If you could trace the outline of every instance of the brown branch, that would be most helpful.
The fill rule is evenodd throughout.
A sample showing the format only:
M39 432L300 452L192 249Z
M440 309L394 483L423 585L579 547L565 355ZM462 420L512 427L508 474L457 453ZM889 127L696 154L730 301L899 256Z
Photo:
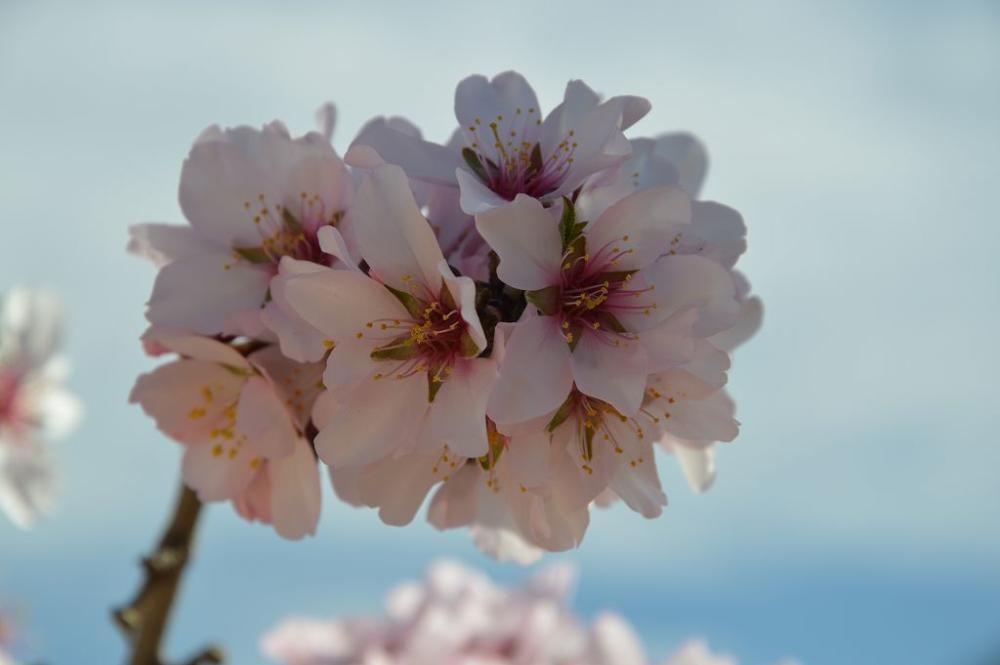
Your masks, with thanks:
M202 506L195 493L186 487L181 488L170 524L164 532L155 551L142 561L145 576L143 584L135 598L130 604L114 611L113 617L125 635L131 649L127 665L164 665L161 654L161 644L184 571L190 557L195 530ZM209 665L223 662L224 656L219 648L209 647L187 661L187 665Z

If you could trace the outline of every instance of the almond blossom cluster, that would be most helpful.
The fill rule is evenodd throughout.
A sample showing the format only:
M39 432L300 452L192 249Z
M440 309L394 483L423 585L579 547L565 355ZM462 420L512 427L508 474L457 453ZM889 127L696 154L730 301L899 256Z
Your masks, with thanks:
M59 353L62 329L62 314L58 299L46 292L17 287L0 296L0 440L0 507L16 526L27 528L53 508L56 486L56 475L48 443L65 435L76 426L82 411L80 403L64 386L69 367L67 361Z
M755 332L762 309L734 265L746 246L743 218L725 205L696 200L706 169L706 151L691 135L628 139L624 134L651 106L639 96L600 97L579 80L568 83L562 103L545 114L524 77L509 71L490 79L475 75L459 83L454 101L458 128L444 146L427 141L413 124L395 116L366 123L341 160L331 145L333 107L321 110L321 130L294 139L280 122L257 128L208 129L198 138L182 169L179 200L189 225L147 224L133 227L130 248L160 266L147 309L146 349L175 358L139 379L132 395L165 433L184 445L183 478L206 501L231 501L243 517L265 521L289 539L314 532L320 501L318 461L327 465L337 496L351 504L375 507L386 524L406 525L433 491L428 518L438 528L471 527L480 546L497 557L524 559L580 544L588 525L590 505L619 498L646 518L658 515L667 501L656 472L654 446L676 457L694 487L704 490L714 478L713 444L738 435L733 403L724 390L730 350Z
M430 568L423 583L402 584L388 595L383 616L324 620L295 618L284 621L260 640L263 653L281 665L648 665L652 664L633 628L621 617L611 613L600 614L588 627L567 605L574 579L572 568L553 565L520 588L501 588L479 573L452 562L439 562ZM736 665L736 660L712 653L702 641L691 640L669 657L662 665Z

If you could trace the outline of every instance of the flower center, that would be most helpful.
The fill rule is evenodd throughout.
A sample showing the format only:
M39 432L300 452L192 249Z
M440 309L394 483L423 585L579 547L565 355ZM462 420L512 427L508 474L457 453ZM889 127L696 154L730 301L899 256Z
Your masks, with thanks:
M616 455L621 455L631 448L625 438L642 441L647 437L647 427L654 427L660 421L644 411L634 417L626 417L609 404L574 389L548 423L547 430L551 433L571 419L576 425L576 440L582 470L590 476L594 470L591 464L594 457L595 446L605 445L611 446ZM634 468L646 461L643 457L639 456L629 460L629 464ZM644 427L643 420L648 421Z
M544 155L536 139L537 127L542 122L533 107L525 114L521 108L516 108L513 119L506 120L502 114L484 125L480 118L475 118L474 123L465 128L467 146L462 152L465 162L490 189L506 200L512 200L519 194L526 194L536 198L542 198L559 188L573 163L576 148L575 131L571 129L550 154Z
M421 373L427 373L431 400L451 372L456 358L474 355L478 352L468 334L468 326L444 286L441 292L446 296L425 300L403 292L392 290L405 306L411 317L396 319L378 319L366 322L364 329L356 333L356 338L375 340L380 343L371 353L371 359L386 363L386 369L373 375L375 380L392 377L402 379Z
M336 225L343 216L343 211L326 211L324 201L317 195L301 192L295 205L269 204L264 194L258 195L256 202L244 201L244 208L250 216L261 239L260 245L233 248L234 256L237 260L244 260L257 264L270 264L276 273L279 260L285 256L326 265L330 263L330 258L320 248L317 236L318 230L325 225Z
M634 283L633 276L636 270L620 270L618 264L621 258L633 253L634 249L628 246L629 236L625 235L618 241L610 242L591 255L586 252L585 243L571 243L563 254L560 276L559 297L556 305L566 340L571 346L575 346L584 330L599 335L602 340L617 346L624 340L637 340L639 335L631 331L619 320L618 315L640 313L649 316L657 304L643 297L654 289L654 284L638 288Z

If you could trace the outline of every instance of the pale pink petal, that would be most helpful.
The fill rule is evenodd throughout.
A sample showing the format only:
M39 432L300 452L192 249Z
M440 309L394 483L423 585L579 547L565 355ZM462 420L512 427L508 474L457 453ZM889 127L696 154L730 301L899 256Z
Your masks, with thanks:
M570 350L558 327L558 323L552 317L526 316L516 325L506 343L506 348L498 379L488 403L488 414L498 425L522 422L553 411L565 400L573 384Z
M234 331L227 330L227 318L230 314L244 310L255 310L263 306L271 275L264 267L239 260L226 253L210 253L179 259L163 267L157 276L148 305L147 318L153 325L183 329L209 335Z
M427 287L431 293L416 292L411 294L426 300L439 294L441 282L438 266L443 258L432 228L420 212L409 186L405 173L398 166L383 166L373 170L365 179L358 191L354 205L348 214L357 239L359 252L368 263L373 277L401 291L410 292L417 286Z
M691 218L691 201L678 187L662 186L638 191L626 197L609 208L585 230L588 252L594 257L602 247L615 248L624 253L615 265L615 270L634 270L646 266L665 253L677 229L688 226Z
M190 226L155 223L136 224L129 227L129 239L127 250L131 253L149 260L157 267L161 267L175 260L197 255L212 250L212 246ZM220 247L225 251L228 247Z
M417 134L401 130L395 120L377 117L367 123L358 134L345 157L347 163L359 168L371 169L386 163L400 166L410 178L435 184L455 186L455 170L461 163L458 153L445 147L424 140Z
M239 399L236 424L238 429L247 437L246 444L253 452L267 459L281 458L292 453L298 435L289 413L268 380L258 376L247 378Z
M337 228L327 226L320 229L317 233L317 237L320 247L323 251L341 261L336 267L341 267L355 271L360 273L359 261L351 250L347 241Z
M464 169L460 168L455 170L455 177L460 189L460 196L459 200L461 211L468 215L478 215L494 209L506 206L509 202L497 194L485 184L475 175Z
M679 443L675 442L670 447L670 451L676 456L690 487L698 493L706 491L713 485L716 475L716 467L714 457L714 450L711 446L701 447L690 447Z
M478 351L482 351L487 345L487 340L476 307L476 286L474 281L467 277L454 277L446 261L442 260L439 266L439 271L455 303L459 306L462 318L467 324L467 333L475 344Z
M304 438L296 438L292 453L286 457L269 460L267 471L270 477L272 492L271 506L272 520L276 531L282 536L289 539L298 539L315 533L320 513L321 491L317 461L311 446Z
M310 363L300 363L289 360L278 347L271 345L250 354L247 359L258 371L266 377L280 400L288 411L299 430L304 432L309 422L314 402L323 390L322 376L324 369L324 364L320 362Z
M507 458L507 467L512 481L524 487L531 489L543 487L548 481L550 477L549 461L551 456L551 434L545 429L550 417L546 417L504 429L503 433L510 438L504 454Z
M138 378L129 398L131 403L139 403L145 412L154 419L158 428L171 438L184 443L188 443L206 440L212 430L216 429L226 410L236 403L245 378L235 375L229 370L217 364L193 360L181 360L165 364Z
M489 449L486 427L486 408L491 389L497 377L497 365L492 359L476 358L456 362L451 373L439 390L429 411L431 433L434 439L447 444L450 449L460 456L473 458L485 455Z
M57 487L56 469L50 453L44 446L31 441L19 442L19 445L7 446L5 441L0 440L0 508L18 528L26 529L31 526L41 517L51 512L55 503Z
M668 163L676 170L676 184L693 198L697 198L706 175L708 166L708 155L704 144L695 136L685 133L670 133L656 138L653 150L655 156Z
M365 474L365 482L377 483L380 488L380 494L378 502L380 520L389 525L402 526L410 523L426 497L432 486L441 480L442 475L438 466L439 462L437 455L409 454L377 463L377 472L373 478Z
M684 439L715 441L731 441L739 434L739 424L734 417L735 407L732 401L724 391L720 391L707 398L679 401L666 411L671 415L663 424L671 434Z
M408 319L409 315L401 303L384 287L375 281L359 273L345 270L326 270L318 272L291 277L285 282L276 285L288 307L308 323L339 344L343 339L356 338L358 333L364 334L367 322L385 319Z
M669 657L665 665L737 665L737 661L730 657L712 653L706 644L700 640L693 640L685 644Z
M478 512L477 507L478 484L481 477L481 470L474 465L464 464L444 482L434 495L428 510L427 518L429 523L442 530L469 525L475 518Z
M722 331L711 337L712 343L725 350L734 350L753 336L761 327L763 320L763 307L762 300L758 297L754 296L742 302L737 320L731 328Z
M186 358L223 365L240 370L250 370L250 363L237 351L232 346L208 337L154 327L150 327L144 334L142 338L144 343L153 343Z
M317 452L324 462L333 467L363 465L383 457L391 450L404 447L419 434L427 409L428 390L425 374L420 374L401 380L390 378L363 382L341 403L315 440Z
M591 637L591 646L595 661L595 665L646 665L648 660L639 637L627 622L618 615L607 613L603 613L593 621Z
M232 500L233 507L240 516L246 520L252 522L258 521L267 524L271 524L273 520L271 506L272 488L268 471L269 462L264 462L245 490L239 496Z
M315 116L317 127L322 135L327 141L331 140L336 126L337 112L335 105L330 102L326 102L317 109Z
M699 319L695 327L696 333L702 336L708 336L730 327L739 315L740 305L735 299L735 287L730 273L716 262L696 256L666 256L647 269L650 280L657 285L653 295L663 316L691 307L699 308Z
M573 378L580 391L609 403L624 415L634 415L641 405L649 370L645 363L646 357L639 342L622 339L616 345L597 333L585 331L571 356Z
M298 315L285 296L285 288L288 280L296 276L325 271L327 268L308 261L302 261L286 256L280 262L280 273L271 280L271 293L272 299L261 312L261 317L264 324L277 336L282 353L289 358L301 362L314 362L322 359L331 346L332 341L322 332Z
M741 216L736 210L714 202L695 201L692 208L692 224L688 230L693 237L680 242L676 251L683 254L694 253L714 260L726 267L731 268L746 250L746 226Z
M611 480L610 487L630 508L647 518L654 518L660 515L667 502L667 498L662 489L656 468L652 443L644 442L639 447L640 455L631 459L625 459Z
M246 447L230 442L225 445L208 443L192 444L185 447L182 463L182 474L185 483L198 494L199 499L205 502L235 499L247 488L256 473L260 463Z
M558 220L535 199L522 194L517 196L512 204L476 216L476 229L499 256L498 276L506 283L519 289L534 290L558 284L562 253L561 241L558 228Z

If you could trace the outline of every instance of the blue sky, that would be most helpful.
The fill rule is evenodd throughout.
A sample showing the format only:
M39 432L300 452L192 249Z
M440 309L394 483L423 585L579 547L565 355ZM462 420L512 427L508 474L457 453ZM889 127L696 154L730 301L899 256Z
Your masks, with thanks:
M453 85L466 74L518 69L534 84L546 109L554 106L569 78L582 78L605 94L639 93L654 103L635 135L687 128L706 140L712 160L705 196L740 208L750 226L750 249L742 264L767 306L766 328L736 358L731 378L744 433L719 453L719 482L706 496L693 495L668 459L661 464L671 504L662 518L650 523L620 507L598 515L582 548L564 555L582 569L576 604L587 615L606 607L624 612L637 626L657 659L685 635L698 634L753 665L793 654L808 665L944 665L1000 656L1000 452L994 433L1000 288L996 180L1000 173L1000 10L990 2L671 3L517 2L474 6L445 3L263 3L35 2L6 0L0 14L0 289L15 283L49 286L67 298L75 387L89 407L84 426L58 449L64 488L59 512L29 534L0 521L0 599L24 608L38 653L51 665L117 662L122 644L106 620L108 607L130 596L138 578L134 559L152 543L174 494L179 450L125 401L134 376L151 366L136 344L153 271L123 252L128 223L182 220L175 196L180 165L194 137L208 124L258 124L281 117L296 131L311 130L313 109L331 99L340 109L335 141L342 149L365 120L376 114L405 114L438 140L450 133ZM265 529L241 524L225 506L210 510L169 646L178 657L211 638L224 642L237 663L258 663L257 635L289 611L332 615L375 609L386 590L441 555L459 558L512 581L527 573L482 558L461 533L440 534L420 523L401 531L382 526L375 515L326 502L321 532L307 543L284 543Z

